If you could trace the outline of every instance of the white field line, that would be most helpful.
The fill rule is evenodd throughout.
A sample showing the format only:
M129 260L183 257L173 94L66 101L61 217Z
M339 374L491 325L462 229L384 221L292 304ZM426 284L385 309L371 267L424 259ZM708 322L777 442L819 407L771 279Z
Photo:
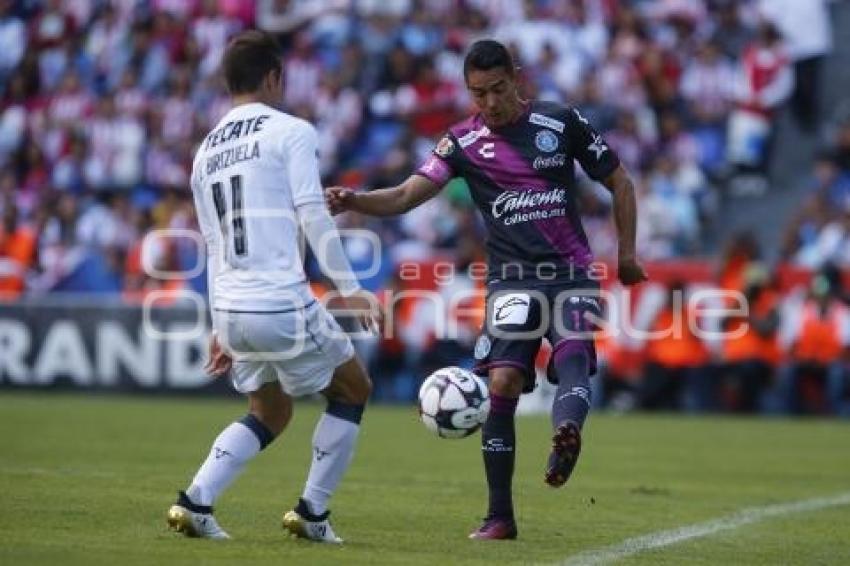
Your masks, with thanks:
M759 507L746 508L733 514L704 522L662 531L627 539L620 543L605 547L580 553L571 557L560 563L563 566L586 566L606 564L649 550L660 548L715 534L722 531L732 530L770 518L799 513L815 511L831 507L850 504L850 491L831 496Z

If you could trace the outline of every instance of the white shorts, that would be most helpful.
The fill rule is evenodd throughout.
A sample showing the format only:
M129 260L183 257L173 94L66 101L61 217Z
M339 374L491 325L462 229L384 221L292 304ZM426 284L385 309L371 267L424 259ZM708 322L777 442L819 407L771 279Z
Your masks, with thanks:
M225 311L215 311L216 327L222 347L233 357L232 382L236 390L243 394L258 390L263 384L279 381L285 393L294 397L314 394L328 387L335 369L353 357L354 350L349 338L342 330L336 321L317 300L306 307L278 313L252 313Z

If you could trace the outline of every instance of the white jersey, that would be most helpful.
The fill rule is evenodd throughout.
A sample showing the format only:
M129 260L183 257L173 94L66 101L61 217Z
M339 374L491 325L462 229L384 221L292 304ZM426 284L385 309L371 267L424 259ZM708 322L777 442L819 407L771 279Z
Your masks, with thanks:
M232 108L205 138L194 158L191 185L200 227L208 247L209 290L211 307L218 310L265 312L290 309L296 299L303 305L313 301L303 267L303 244L295 207L324 201L318 166L316 130L309 123L261 103L248 103Z

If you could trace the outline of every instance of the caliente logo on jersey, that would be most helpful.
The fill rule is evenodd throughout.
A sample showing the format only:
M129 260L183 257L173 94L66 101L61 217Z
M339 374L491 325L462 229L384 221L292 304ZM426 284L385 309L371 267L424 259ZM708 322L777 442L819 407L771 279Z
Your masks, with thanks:
M566 210L564 206L567 200L567 191L562 188L556 187L546 191L523 189L513 190L502 192L491 204L491 214L496 219L500 219L506 226L524 222L566 216Z

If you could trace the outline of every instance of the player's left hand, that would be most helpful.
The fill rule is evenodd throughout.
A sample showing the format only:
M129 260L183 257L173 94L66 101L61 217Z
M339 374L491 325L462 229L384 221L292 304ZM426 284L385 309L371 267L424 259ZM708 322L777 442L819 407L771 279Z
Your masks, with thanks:
M219 377L229 372L232 366L232 358L224 351L219 342L215 332L210 335L208 358L204 370L207 374L215 377Z
M634 285L647 280L648 277L644 270L634 257L620 257L618 263L618 278L623 285L629 286Z

